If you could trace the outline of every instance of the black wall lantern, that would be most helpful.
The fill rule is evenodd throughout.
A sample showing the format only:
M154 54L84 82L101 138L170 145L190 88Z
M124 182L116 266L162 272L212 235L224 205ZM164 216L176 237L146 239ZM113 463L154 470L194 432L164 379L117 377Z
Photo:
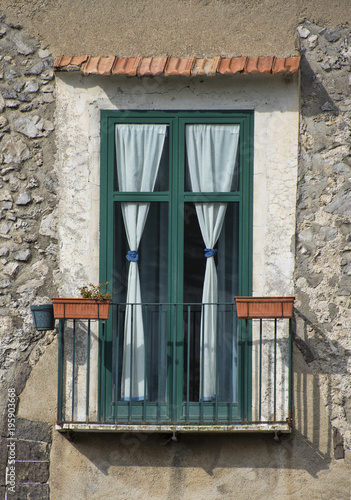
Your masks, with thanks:
M30 307L32 315L35 328L39 331L50 330L55 329L55 321L53 311L53 304L46 304L44 305L34 305Z

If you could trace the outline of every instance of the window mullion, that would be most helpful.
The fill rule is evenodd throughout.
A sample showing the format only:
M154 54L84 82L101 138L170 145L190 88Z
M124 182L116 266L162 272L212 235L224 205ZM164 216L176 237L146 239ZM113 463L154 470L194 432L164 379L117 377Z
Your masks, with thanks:
M174 268L172 272L173 290L173 299L178 305L174 307L174 324L176 328L174 332L176 342L173 345L175 351L173 361L174 365L173 375L175 378L173 385L174 394L172 394L172 402L174 406L173 417L178 421L181 416L182 404L183 374L183 306L181 305L183 301L184 239L184 159L185 155L184 134L184 126L181 119L175 118L173 166L174 168L172 178L173 183L172 190L173 199L172 203L174 228L173 233L174 240L172 246L174 254Z

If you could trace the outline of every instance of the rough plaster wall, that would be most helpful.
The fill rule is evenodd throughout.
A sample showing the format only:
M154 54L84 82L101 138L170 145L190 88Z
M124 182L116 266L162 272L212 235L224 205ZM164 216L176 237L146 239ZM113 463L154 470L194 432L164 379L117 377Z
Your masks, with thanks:
M61 293L75 294L78 286L89 280L98 280L99 212L99 187L100 109L255 109L254 172L254 240L253 289L255 295L266 294L288 295L293 293L294 248L297 163L298 97L297 79L287 80L283 77L252 77L200 79L166 79L162 78L135 80L124 78L86 78L76 74L63 73L57 75L57 139L58 149L56 169L60 187L60 200L57 212L52 216L60 221L60 274L56 275L57 283Z
M294 432L290 435L282 435L280 444L273 440L273 434L239 435L182 435L178 442L171 441L170 435L131 434L127 433L115 434L75 433L72 441L58 432L54 432L50 458L50 484L51 500L71 500L73 491L76 500L121 499L204 499L279 499L286 498L298 500L307 496L324 500L349 498L351 486L350 470L351 456L346 450L345 460L333 459L335 445L329 419L330 414L324 403L319 384L320 375L315 375L295 348L294 363L294 389L295 413ZM56 338L33 370L21 396L18 419L37 420L41 423L54 423L56 400L56 368L57 344ZM39 389L45 378L48 392Z
M266 499L279 500L283 499L296 500L307 497L321 500L348 499L350 494L350 481L349 472L351 463L349 455L344 461L333 461L318 448L298 433L293 436L283 437L281 443L276 443L271 435L232 435L228 436L208 435L183 435L178 443L171 441L170 436L131 434L98 435L76 434L73 442L67 442L64 436L57 433L54 437L51 458L57 465L51 473L52 500L70 500L74 490L76 499L119 499L187 500L220 499L257 500Z
M16 22L21 22L28 31L49 47L55 55L76 55L80 54L103 55L143 56L164 55L212 57L217 55L228 56L238 56L243 55L256 56L265 55L288 56L296 53L296 26L306 18L331 26L335 26L351 21L351 10L349 0L286 0L282 2L274 0L164 0L135 0L127 2L123 0L101 0L98 4L93 0L2 0L2 9Z
M351 367L350 363L351 345L351 136L351 32L349 28L329 31L322 26L307 23L299 30L302 43L302 102L299 173L297 208L297 245L295 274L297 298L296 306L298 331L308 348L305 354L315 373L320 373L320 389L330 410L332 425L341 431L347 448L351 448Z

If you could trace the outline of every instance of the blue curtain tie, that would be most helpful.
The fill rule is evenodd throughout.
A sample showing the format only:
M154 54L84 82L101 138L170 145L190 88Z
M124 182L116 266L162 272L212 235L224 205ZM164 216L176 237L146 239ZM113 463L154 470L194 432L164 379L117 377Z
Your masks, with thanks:
M137 262L139 259L139 255L137 250L129 250L127 253L126 257L128 261Z
M217 249L213 249L205 248L204 250L205 254L206 259L207 258L215 256L218 252L218 250Z

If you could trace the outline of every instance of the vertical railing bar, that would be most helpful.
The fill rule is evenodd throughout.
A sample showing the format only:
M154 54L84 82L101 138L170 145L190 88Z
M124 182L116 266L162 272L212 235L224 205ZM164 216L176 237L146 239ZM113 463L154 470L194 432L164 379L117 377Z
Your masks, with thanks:
M115 421L116 413L115 404L116 406L115 396L116 392L115 379L115 372L117 364L116 353L116 338L115 317L115 313L112 305L112 317L113 319L112 326L111 353L112 351L111 370L111 418Z
M101 421L105 423L105 391L106 387L105 378L106 371L105 366L105 320L102 320L102 360L104 368L102 372L102 379L101 396L102 400L101 401Z
M147 353L148 331L148 305L145 305L145 323L146 327L144 330L144 381L143 394L144 398L143 403L143 422L147 421L146 420L146 407L147 395L146 380L147 358Z
M162 329L162 304L159 304L159 322L158 343L158 389L157 410L157 423L160 423L161 397L161 345L162 337L161 333Z
M201 376L200 397L200 421L203 422L204 408L204 324L205 326L204 310L205 304L201 304L201 340L202 338L201 347Z
M276 357L277 353L277 319L275 319L274 322L274 422L276 422L276 377L277 361Z
M219 367L218 358L218 339L219 311L219 306L217 302L216 307L216 328L215 337L216 345L215 343L216 355L216 359L215 380L215 386L216 390L215 397L215 421L217 424L218 418L218 396L219 386L218 365ZM214 307L213 305L210 307Z
M263 330L262 326L263 326L262 322L262 318L260 318L260 346L259 357L260 355L259 364L259 420L261 423L262 413L262 330Z
M128 421L131 422L132 406L132 395L133 373L133 363L132 365L133 359L133 337L134 315L134 304L130 304L131 310L131 332L130 353L130 385L129 392L128 413Z
M232 412L233 403L234 397L233 398L234 388L234 383L233 379L234 375L234 337L235 339L234 330L234 304L231 304L230 327L230 336L231 334L230 342L230 347L231 351L230 356L230 386L229 391L230 389L229 408L229 422L231 423L233 419Z
M72 415L71 417L71 421L74 422L74 410L75 390L75 348L76 340L75 342L76 334L76 320L73 320L73 329L72 342L73 346L72 363L72 406L71 411Z
M86 421L88 424L89 420L89 401L90 381L90 343L91 329L90 320L88 320L88 331L87 336L88 334L87 341L87 365L86 386Z
M173 335L173 354L172 358L173 362L172 369L172 389L173 387L172 394L172 420L174 424L175 422L175 415L176 393L175 395L176 389L176 378L175 380L176 374L176 328L177 324L176 322L177 306L176 304L172 304L173 308L173 313L174 317L173 321L174 323L174 327L172 331Z
M119 379L118 381L119 375L119 337L120 339L119 332L120 334L119 327L119 318L120 306L121 305L117 304L116 311L116 325L114 335L115 340L116 344L115 351L116 360L115 367L115 394L114 417L114 421L117 422L118 420L118 387Z
M98 339L98 356L99 360L98 367L98 374L99 372L98 379L98 419L101 423L102 419L102 409L103 405L102 396L102 375L105 368L103 365L102 352L102 339L100 335L100 331L99 330Z
M190 357L191 359L190 364L193 368L193 380L195 377L195 367L197 366L196 361L196 306L194 306L193 317L193 322L191 326L191 336L192 334L193 341L191 345ZM194 390L195 388L193 384L192 391L192 396L194 402L195 400L195 394ZM200 396L200 381L199 383L199 398ZM189 387L189 398L190 396L190 385ZM201 356L201 352L199 352L200 357ZM200 350L200 346L201 342L199 345Z
M186 409L186 421L188 422L190 418L190 404L189 406L190 398L190 339L191 317L191 307L189 304L187 307L187 363L187 368L186 370L187 382Z
M292 318L290 318L289 321L289 367L288 396L289 414L288 419L289 417L289 423L291 423L292 415Z
M244 333L243 331L245 337L244 342L244 352L245 374L245 381L243 389L243 412L244 422L248 421L247 420L247 389L249 377L248 374L249 367L248 369L247 349L247 345L248 325L248 320L246 317L245 322L245 328Z
M58 374L57 397L57 420L60 424L62 422L63 406L63 357L64 335L64 320L60 318L59 323L58 349Z

